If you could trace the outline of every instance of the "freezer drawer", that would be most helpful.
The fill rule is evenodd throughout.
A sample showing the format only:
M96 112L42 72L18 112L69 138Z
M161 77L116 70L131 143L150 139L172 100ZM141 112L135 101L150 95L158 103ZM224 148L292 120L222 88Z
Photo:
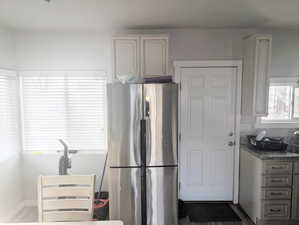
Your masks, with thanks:
M178 112L177 108L178 94L178 89L177 84L167 83L169 84L144 84L144 118L146 121L146 165L149 166L177 165L177 122Z
M146 179L147 187L146 185L147 199L147 225L178 225L177 192L177 167L154 167L152 168L147 168L146 173Z
M108 84L107 88L108 104L108 135L109 157L109 165L115 167L140 166L140 121L143 115L142 100L142 85L138 84Z
M109 210L110 220L120 220L124 222L124 225L141 225L141 184L140 175L141 168L109 168Z

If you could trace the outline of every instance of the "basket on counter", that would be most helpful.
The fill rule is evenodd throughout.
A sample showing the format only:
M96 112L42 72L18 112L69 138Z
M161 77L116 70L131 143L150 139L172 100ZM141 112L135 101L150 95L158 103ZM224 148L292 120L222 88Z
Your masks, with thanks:
M295 153L299 153L299 130L293 130L289 132L289 135L287 139L288 146L287 151Z

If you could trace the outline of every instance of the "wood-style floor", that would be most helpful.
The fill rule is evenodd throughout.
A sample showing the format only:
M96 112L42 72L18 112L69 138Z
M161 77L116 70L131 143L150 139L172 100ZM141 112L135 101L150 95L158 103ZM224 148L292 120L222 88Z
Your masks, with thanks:
M38 211L37 207L25 207L17 216L12 222L17 223L23 223L38 222Z
M194 223L190 222L188 218L185 218L180 221L180 225L254 225L247 216L246 216L239 210L237 206L233 205L231 205L232 208L238 215L242 220L242 222L219 222L199 223ZM37 208L35 207L26 207L15 219L15 220L11 222L17 222L15 223L22 222L36 222L38 221Z

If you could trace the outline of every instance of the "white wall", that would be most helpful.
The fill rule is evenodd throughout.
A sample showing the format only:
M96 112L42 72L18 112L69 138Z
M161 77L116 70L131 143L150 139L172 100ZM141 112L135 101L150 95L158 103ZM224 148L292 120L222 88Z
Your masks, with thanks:
M19 151L12 153L12 156L4 160L0 159L0 176L1 180L0 191L0 222L4 222L13 217L16 210L19 207L23 200L23 193L24 193L22 176L21 172L22 166ZM11 31L5 30L0 28L0 68L13 69L15 68L15 45L13 33ZM0 150L1 153L1 147Z
M10 69L14 69L16 64L15 55L15 38L14 33L8 30L2 29L0 27L0 66L1 68Z
M22 170L22 162L20 158L19 154L18 154L4 161L0 162L0 176L1 180L0 189L0 222L6 222L11 220L15 215L22 205L24 198L24 189L22 173L21 168Z
M271 75L274 77L281 77L288 76L299 77L299 30L266 30L267 33L272 34L273 38L272 42L272 60Z
M107 68L109 57L109 48L110 40L108 34L92 33L86 33L82 32L78 33L34 32L18 32L16 35L16 50L17 66L19 70L107 70Z
M233 30L223 29L208 29L204 30L200 29L179 29L175 30L170 30L170 60L184 60L217 59L232 59L232 38Z

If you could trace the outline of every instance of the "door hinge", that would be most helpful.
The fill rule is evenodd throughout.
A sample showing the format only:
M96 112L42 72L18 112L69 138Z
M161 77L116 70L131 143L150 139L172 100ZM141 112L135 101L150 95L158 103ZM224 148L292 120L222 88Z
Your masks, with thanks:
M179 192L181 188L181 182L179 182L178 188Z
M178 136L179 141L181 141L181 132Z
M182 89L182 84L180 82L179 86L181 92Z

